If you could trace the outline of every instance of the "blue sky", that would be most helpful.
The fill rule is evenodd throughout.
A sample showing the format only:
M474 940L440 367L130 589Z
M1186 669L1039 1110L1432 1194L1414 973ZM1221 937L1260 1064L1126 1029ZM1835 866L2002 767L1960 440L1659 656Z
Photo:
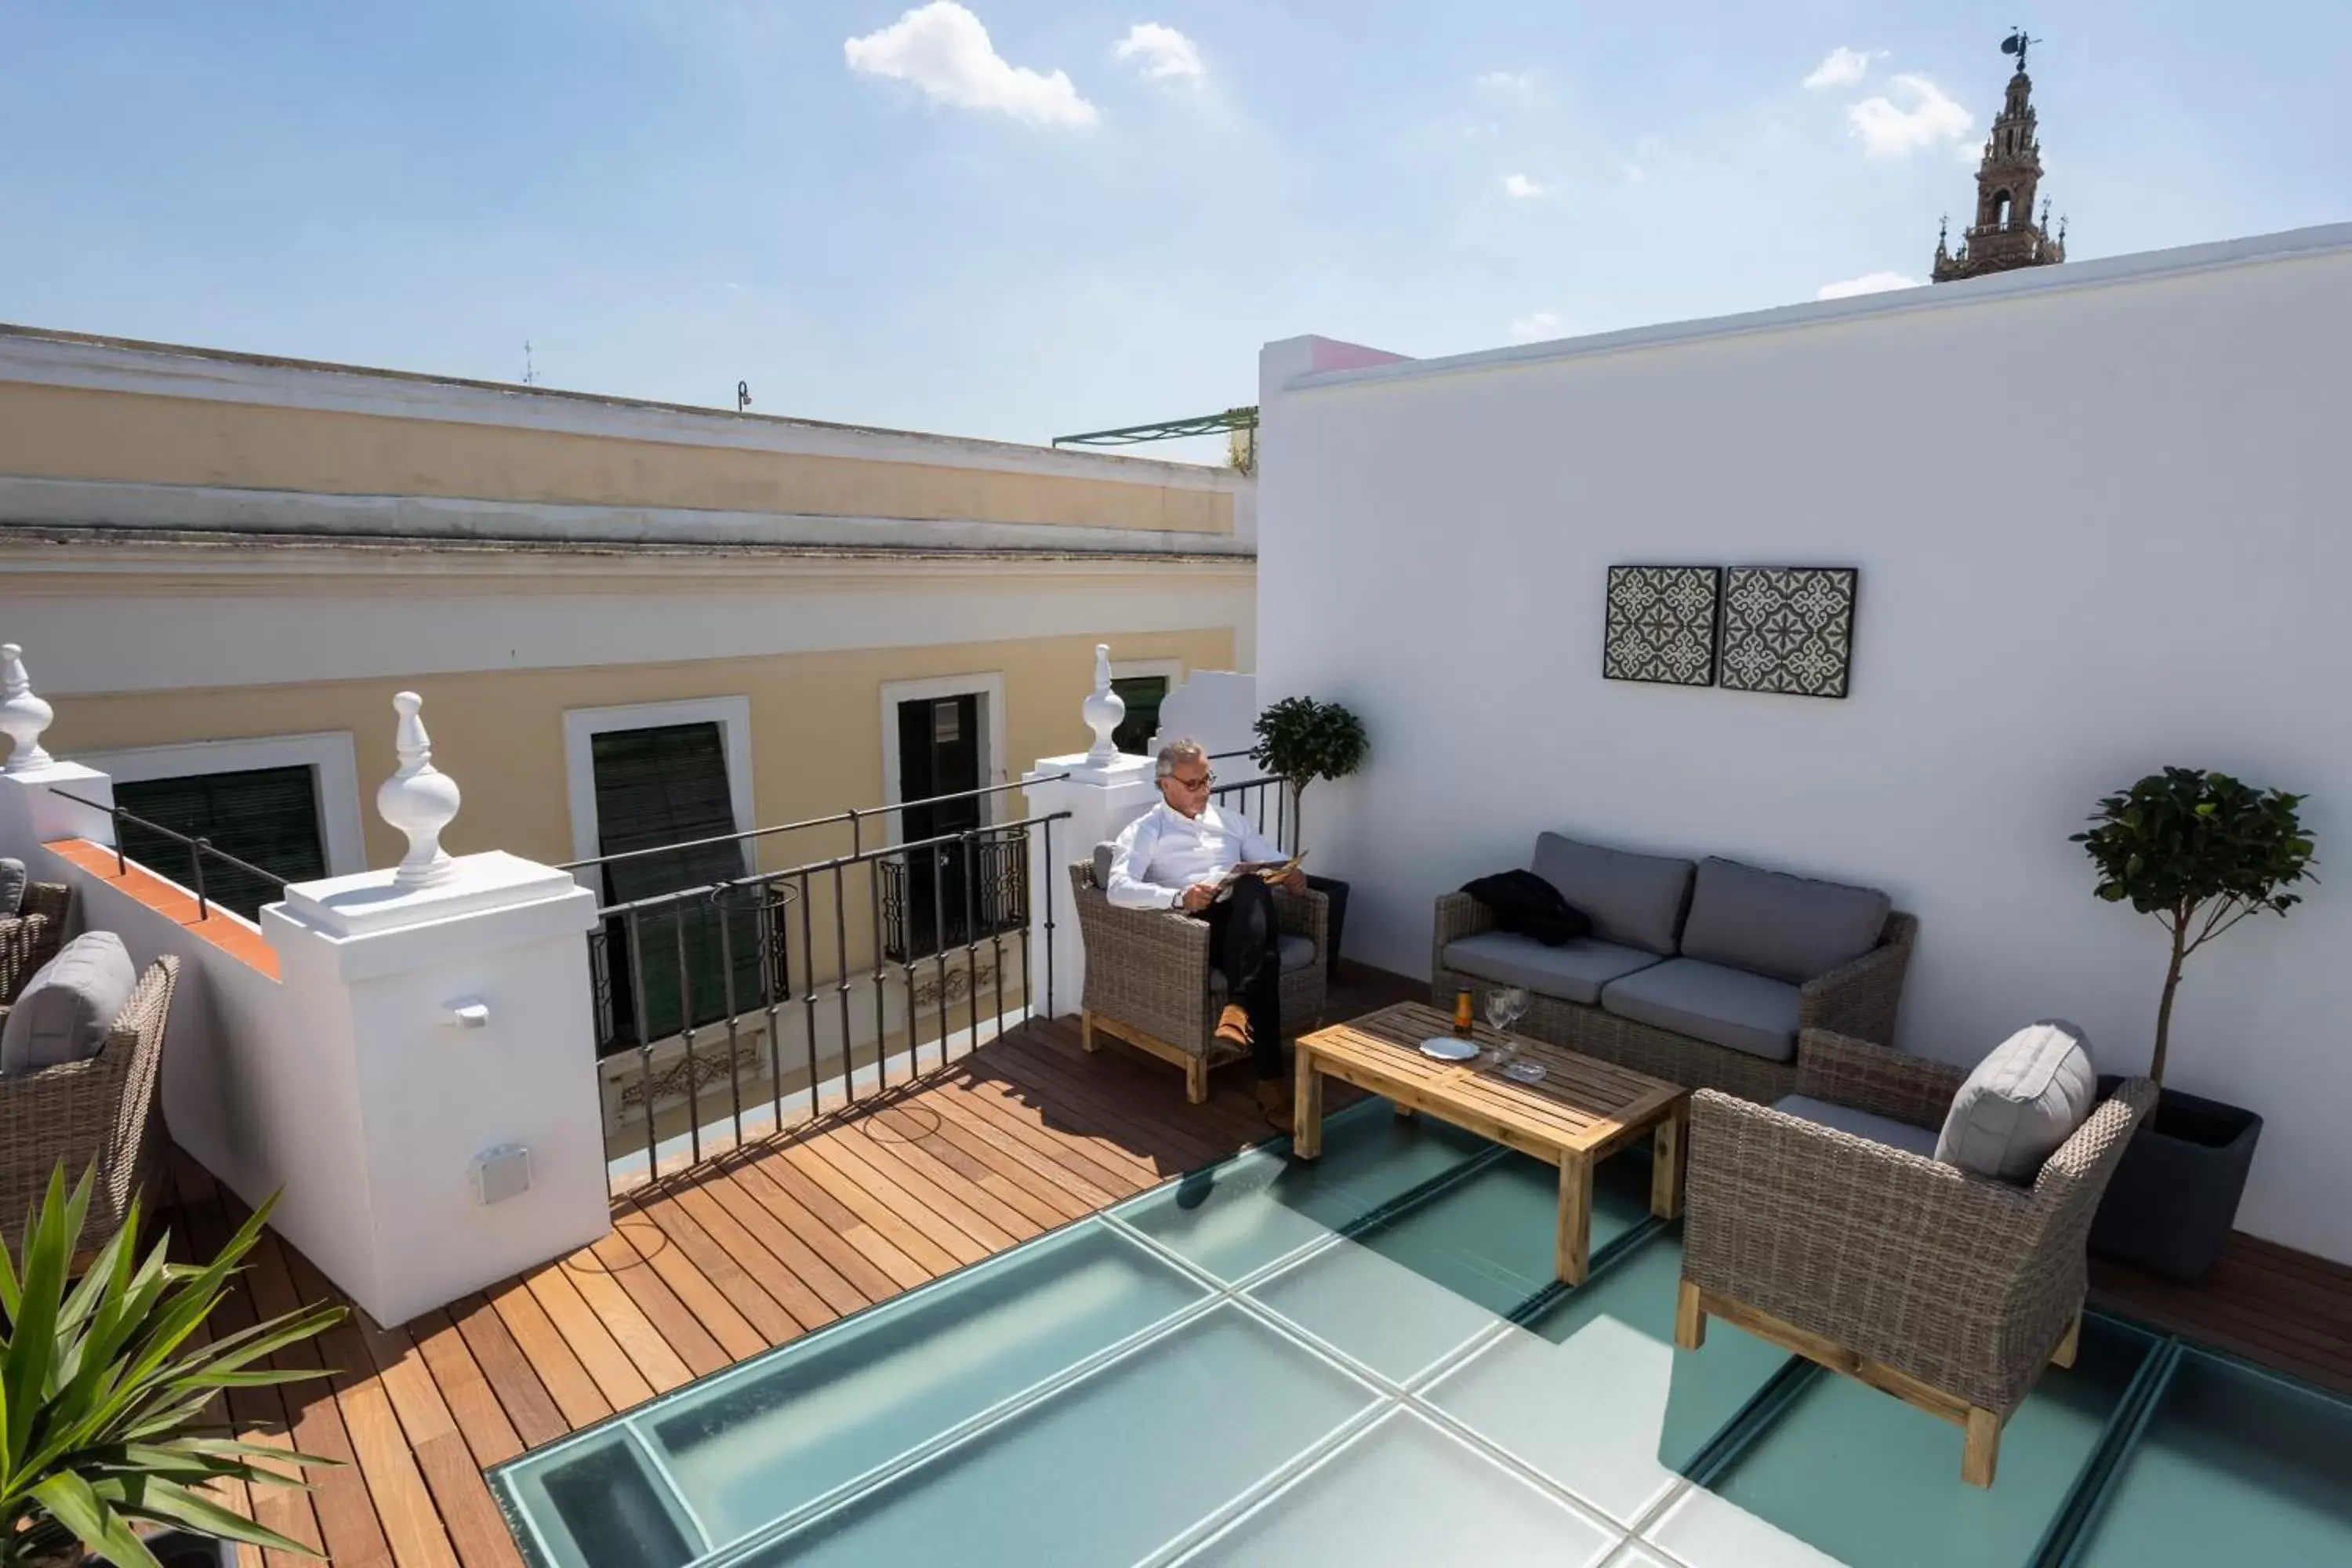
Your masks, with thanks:
M1874 273L1923 279L1940 213L1966 220L1975 157L2007 72L1996 47L2016 9L1982 4L1568 5L1553 1L1150 0L1143 5L972 0L909 11L905 0L406 0L396 5L0 0L0 321L494 379L519 379L527 338L548 385L719 405L747 379L761 411L1029 440L1251 401L1260 342L1312 331L1423 355L1783 303ZM2066 0L2032 18L2045 163L2076 259L2352 218L2352 6L2332 0L2222 7L2168 0Z

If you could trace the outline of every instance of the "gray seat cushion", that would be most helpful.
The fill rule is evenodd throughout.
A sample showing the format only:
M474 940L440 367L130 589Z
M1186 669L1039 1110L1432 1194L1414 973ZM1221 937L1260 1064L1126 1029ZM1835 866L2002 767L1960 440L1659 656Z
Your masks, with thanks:
M1592 939L1668 956L1675 954L1695 868L1689 860L1618 851L1586 844L1548 832L1539 835L1530 869L1554 886L1570 905L1591 917Z
M1791 1094L1773 1102L1773 1110L1926 1158L1934 1159L1937 1138L1936 1131L1885 1116L1808 1096Z
M1601 988L1611 981L1661 962L1657 954L1641 949L1587 939L1574 939L1559 947L1549 947L1524 934L1492 931L1457 940L1447 944L1443 955L1445 966L1476 977L1587 1005L1597 1005Z
M1692 959L1677 957L1608 984L1601 991L1601 1006L1616 1015L1772 1061L1790 1062L1795 1056L1799 1011L1798 987L1781 981Z
M2044 1162L2084 1123L2097 1101L2096 1073L2083 1032L2062 1020L2044 1020L2013 1035L1988 1055L1968 1077L1956 1097L1935 1148L1935 1159L1977 1174L2018 1183L2032 1182Z
M1315 944L1310 937L1298 933L1285 932L1279 938L1280 969L1286 973L1307 969L1316 961ZM1208 986L1213 993L1222 994L1227 989L1223 974L1213 966Z
M1800 984L1869 952L1882 936L1892 903L1885 892L1768 871L1735 861L1711 858L1699 864L1680 949L1682 955Z
M110 931L88 932L68 943L26 984L0 1029L0 1076L27 1073L95 1056L104 1045L107 1030L127 1004L136 982L136 972L120 938Z
M0 858L0 918L12 918L20 913L27 880L26 868L22 860L10 858Z

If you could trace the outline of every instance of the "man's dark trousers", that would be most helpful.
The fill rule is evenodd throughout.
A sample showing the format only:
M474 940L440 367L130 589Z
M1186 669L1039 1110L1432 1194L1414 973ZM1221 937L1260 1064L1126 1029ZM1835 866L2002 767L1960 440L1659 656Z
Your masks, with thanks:
M1209 908L1213 963L1226 980L1227 998L1244 1007L1250 1024L1254 1062L1260 1079L1280 1079L1283 1071L1279 1007L1279 921L1272 887L1254 874L1236 880L1226 898Z

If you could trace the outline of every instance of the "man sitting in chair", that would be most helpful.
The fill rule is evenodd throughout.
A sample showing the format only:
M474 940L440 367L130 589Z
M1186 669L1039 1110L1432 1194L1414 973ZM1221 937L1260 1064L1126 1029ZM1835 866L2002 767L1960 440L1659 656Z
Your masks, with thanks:
M1210 922L1213 961L1225 979L1227 1000L1215 1032L1219 1040L1250 1051L1258 1073L1258 1102L1271 1118L1287 1118L1290 1094L1283 1068L1279 1012L1279 921L1269 883L1254 874L1225 881L1237 864L1284 863L1289 857L1243 816L1211 804L1212 773L1204 749L1195 742L1179 741L1160 750L1155 776L1163 800L1119 834L1105 894L1111 904L1129 909L1179 909ZM1305 891L1306 879L1294 866L1280 885L1290 892Z

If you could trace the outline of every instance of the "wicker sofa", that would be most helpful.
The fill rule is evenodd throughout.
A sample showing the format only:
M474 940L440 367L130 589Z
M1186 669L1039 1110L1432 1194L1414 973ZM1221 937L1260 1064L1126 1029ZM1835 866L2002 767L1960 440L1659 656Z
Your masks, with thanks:
M95 1181L84 1238L100 1244L121 1223L134 1197L152 1198L157 1189L163 1153L163 1124L158 1105L161 1057L181 960L169 954L158 958L142 974L95 1056L17 1076L0 1076L0 1230L13 1248L20 1247L26 1215L61 1163L69 1183L94 1168Z
M11 1002L30 978L58 952L73 912L73 891L68 884L35 882L26 884L17 914L0 920L0 1005Z
M1458 990L1515 985L1529 992L1524 1031L1537 1037L1690 1088L1712 1088L1767 1104L1795 1089L1797 1037L1805 1030L1824 1029L1867 1040L1890 1041L1918 922L1874 891L1789 877L1714 858L1703 863L1597 848L1547 833L1538 837L1532 868L1594 921L1594 933L1553 949L1498 931L1496 916L1470 893L1448 893L1435 902L1432 968L1433 1002L1449 1011ZM1824 910L1835 928L1811 942L1790 942L1786 928ZM1687 1005L1659 1005L1677 982L1699 987ZM1722 1019L1704 1016L1717 995L1727 998Z
M1711 1315L1964 1426L1963 1479L1978 1486L1992 1485L2001 1427L2049 1363L2072 1364L2086 1287L2085 1242L2093 1215L2137 1123L2154 1108L2156 1088L2147 1079L2122 1079L2024 1186L1971 1174L1934 1158L1936 1138L1967 1075L1962 1068L1816 1030L1801 1037L1795 1080L1810 1117L1705 1090L1693 1095L1676 1343L1696 1350Z
M1091 859L1072 865L1070 874L1086 955L1081 1039L1088 1051L1097 1048L1097 1033L1114 1035L1185 1070L1186 1099L1194 1105L1207 1100L1209 1070L1243 1055L1214 1038L1215 1025L1225 1000L1222 975L1213 973L1206 922L1173 910L1123 909L1110 904L1105 892L1110 846L1105 844ZM1310 891L1301 894L1276 892L1276 902L1283 931L1280 1005L1286 1034L1317 1026L1327 1001L1329 905L1324 893Z

